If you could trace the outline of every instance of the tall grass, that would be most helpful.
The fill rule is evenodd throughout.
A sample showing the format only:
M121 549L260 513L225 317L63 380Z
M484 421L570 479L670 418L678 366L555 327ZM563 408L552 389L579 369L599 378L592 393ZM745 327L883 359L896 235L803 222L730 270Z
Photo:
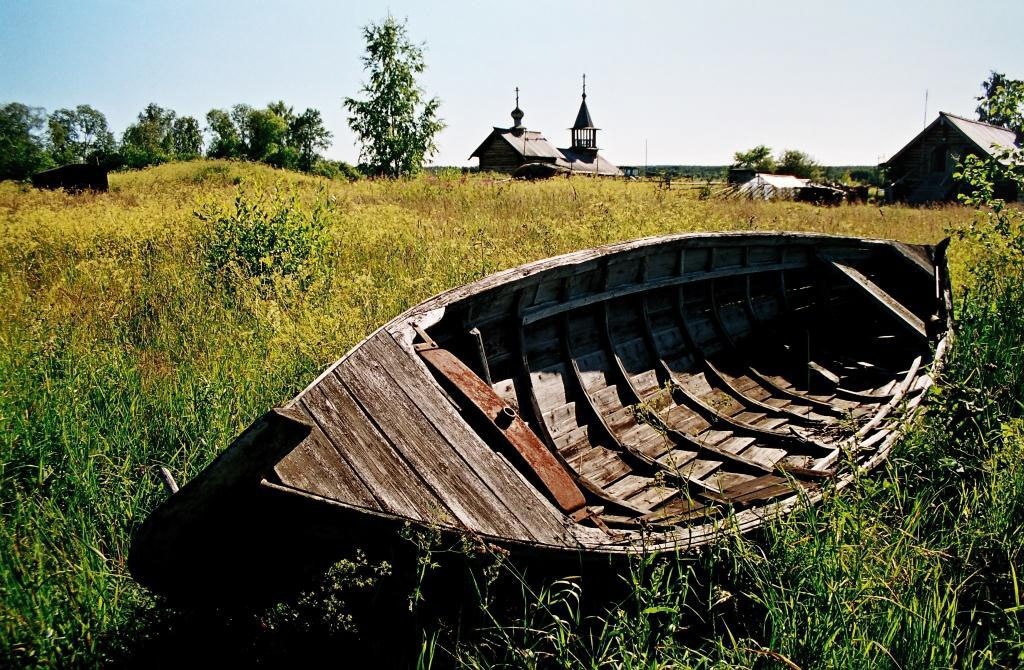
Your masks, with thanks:
M255 417L305 386L316 373L384 321L434 293L523 262L596 244L686 230L807 230L931 242L972 219L969 209L854 206L824 209L801 204L703 200L639 183L580 180L524 183L460 177L339 183L243 164L201 160L112 176L110 193L74 196L0 183L0 666L99 663L111 653L112 640L164 607L128 577L124 563L132 530L163 495L152 469L162 464L186 482ZM974 298L962 304L963 334L954 350L938 407L880 475L812 510L771 526L761 546L737 539L697 559L639 567L622 607L572 610L574 599L588 600L587 588L570 579L546 589L531 586L530 622L518 624L497 607L481 612L481 627L433 629L413 636L431 658L480 665L537 663L637 665L781 662L773 654L811 665L937 665L1003 663L1020 652L1020 555L1013 542L1021 515L1020 295L1011 292L980 307ZM289 190L307 212L330 200L321 213L325 242L315 255L316 271L299 280L210 270L212 220L195 212L230 212L240 188ZM956 277L968 279L966 260L977 257L966 240L953 250Z

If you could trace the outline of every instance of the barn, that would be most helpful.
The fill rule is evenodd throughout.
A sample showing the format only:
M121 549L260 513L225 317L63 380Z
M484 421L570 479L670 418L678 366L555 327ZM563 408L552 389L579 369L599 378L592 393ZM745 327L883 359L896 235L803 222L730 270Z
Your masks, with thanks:
M1013 148L1019 146L1019 141L1014 132L1005 128L969 119L940 111L938 118L888 160L880 165L887 173L887 197L892 200L919 203L950 200L956 197L958 186L953 176L958 164L968 155L993 156L997 148ZM997 196L1014 201L1019 196L1010 184L997 185Z
M576 120L571 129L571 143L569 148L557 148L538 131L527 129L523 124L524 113L519 106L519 92L516 88L516 105L511 114L514 124L509 128L495 127L469 158L479 158L481 172L514 173L525 165L539 164L551 167L549 173L581 174L595 176L622 176L622 172L600 155L596 140L598 128L594 127L586 101L585 79L582 100Z

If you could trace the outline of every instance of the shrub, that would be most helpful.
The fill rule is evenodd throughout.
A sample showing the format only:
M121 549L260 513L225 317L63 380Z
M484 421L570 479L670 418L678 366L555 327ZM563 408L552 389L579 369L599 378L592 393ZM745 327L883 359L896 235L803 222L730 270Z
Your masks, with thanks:
M226 206L211 202L196 211L195 216L211 225L205 251L207 268L218 277L231 270L270 283L277 277L291 277L304 281L309 278L317 260L326 247L328 239L326 228L335 201L319 188L310 203L302 202L297 191L280 183L266 189L260 183L242 182L232 203Z
M355 167L343 161L334 161L323 159L316 161L309 172L312 174L334 180L342 179L346 179L351 182L362 178L363 176Z

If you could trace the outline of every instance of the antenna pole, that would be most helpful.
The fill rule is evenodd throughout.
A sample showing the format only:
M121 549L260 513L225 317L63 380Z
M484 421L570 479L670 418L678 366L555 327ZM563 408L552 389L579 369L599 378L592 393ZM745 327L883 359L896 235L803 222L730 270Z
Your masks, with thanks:
M927 127L928 113L928 89L926 89L924 99L924 110L923 127Z

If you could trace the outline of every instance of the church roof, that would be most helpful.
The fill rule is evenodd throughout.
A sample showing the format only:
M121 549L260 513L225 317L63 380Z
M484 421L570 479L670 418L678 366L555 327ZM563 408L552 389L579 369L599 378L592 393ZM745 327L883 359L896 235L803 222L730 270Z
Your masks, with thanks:
M470 158L479 157L489 142L499 139L509 144L514 150L525 158L532 159L548 159L549 162L563 156L540 132L527 130L515 131L514 129L494 127L491 133L471 155Z
M567 149L557 149L562 155L561 159L556 160L556 164L566 168L575 173L608 176L623 176L621 170L616 166L605 159L597 153L592 151L578 151L567 147Z
M584 94L579 111L574 124L572 127L573 130L586 129L595 129L586 102L586 94Z

